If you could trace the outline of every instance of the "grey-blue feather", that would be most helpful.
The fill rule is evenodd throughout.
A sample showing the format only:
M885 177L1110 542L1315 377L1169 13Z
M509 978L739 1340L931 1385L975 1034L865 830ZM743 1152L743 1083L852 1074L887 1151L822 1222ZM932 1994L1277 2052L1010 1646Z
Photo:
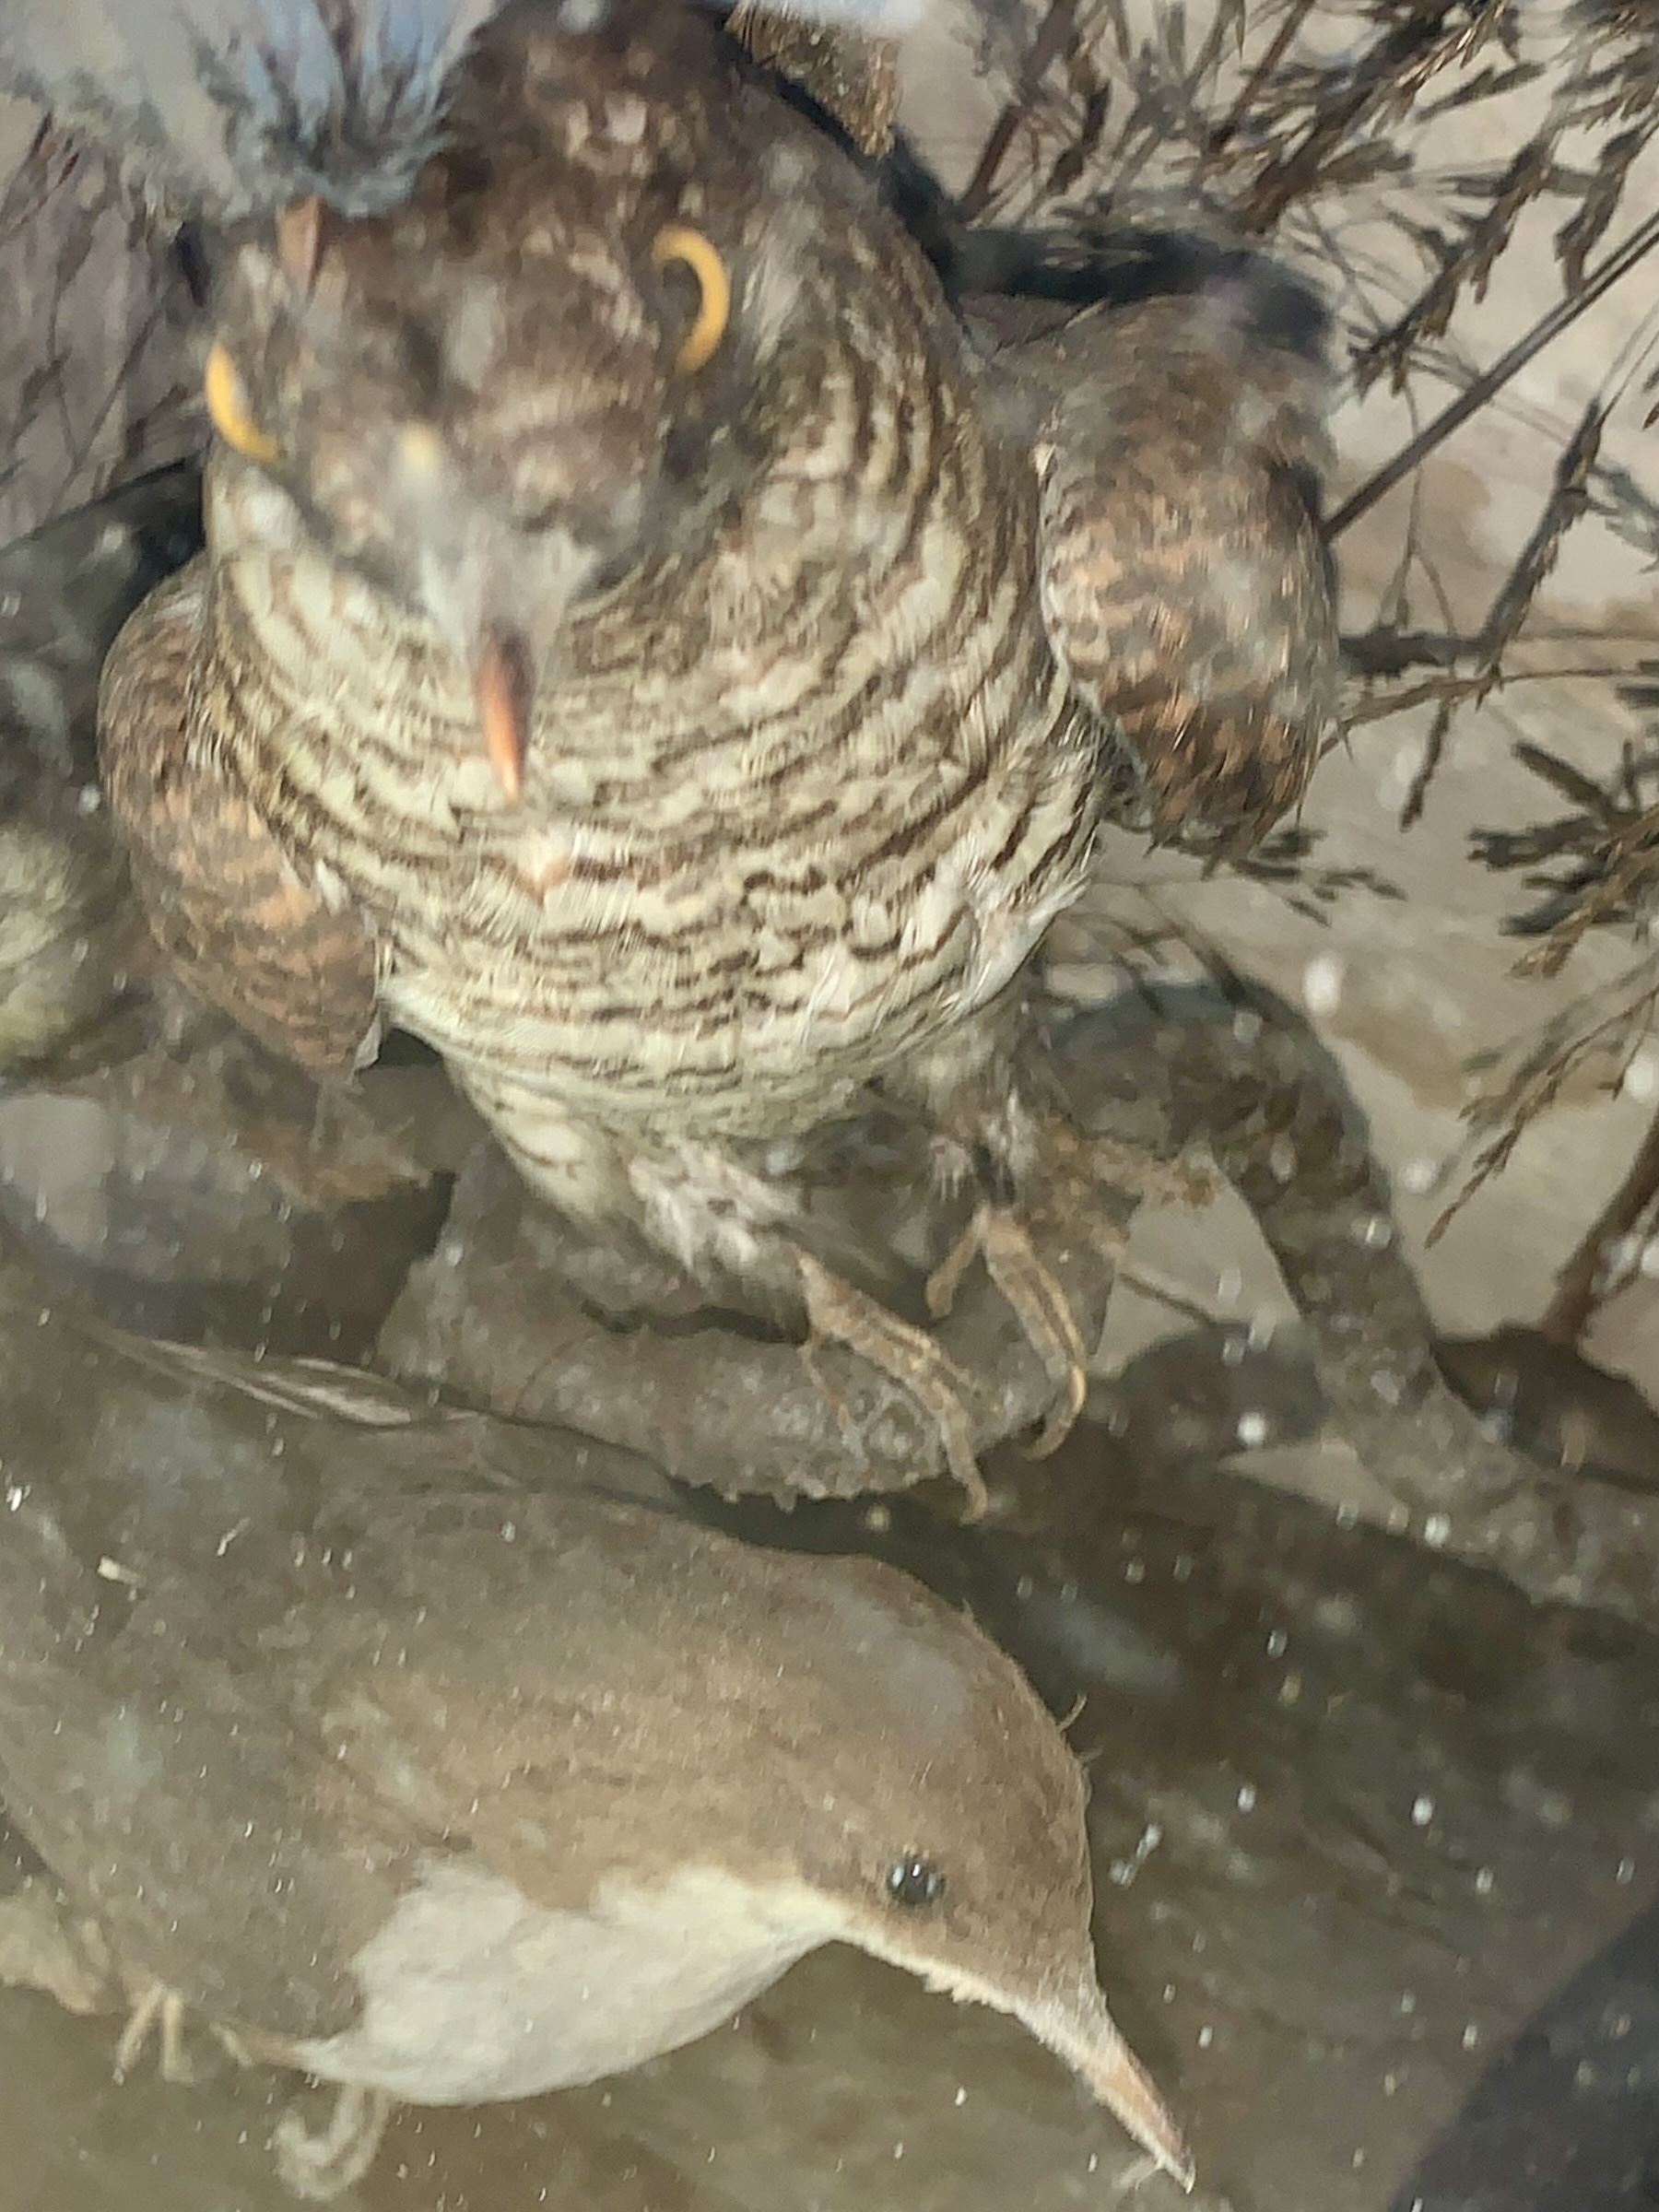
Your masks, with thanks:
M8 0L0 10L0 85L36 99L58 118L120 152L145 186L184 210L233 218L319 193L346 214L366 214L396 204L438 141L448 79L473 35L501 6L501 0Z
M137 181L178 212L227 219L273 210L315 193L347 216L380 213L401 200L441 135L448 81L475 33L507 5L556 6L559 0L0 0L0 92L19 92L47 107L60 122L121 154ZM936 0L787 0L787 12L866 29L901 30ZM586 0L586 5L627 6L629 0Z

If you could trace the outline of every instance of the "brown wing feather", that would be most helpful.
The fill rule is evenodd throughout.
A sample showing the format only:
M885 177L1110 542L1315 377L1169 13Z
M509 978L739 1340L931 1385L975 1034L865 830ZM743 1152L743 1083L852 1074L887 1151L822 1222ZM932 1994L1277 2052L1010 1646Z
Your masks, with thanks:
M1044 421L1039 450L1041 487L1041 592L1049 641L1080 698L1119 732L1126 754L1121 809L1163 837L1212 852L1249 848L1302 797L1335 706L1339 653L1331 569L1314 508L1323 453L1307 368L1270 349L1220 343L1190 300L1159 300L1133 309L1077 316L1061 335L1003 354L997 374L1059 395Z
M191 664L207 583L206 563L197 560L148 599L122 631L106 665L100 699L100 760L107 800L129 843L135 884L153 934L188 984L267 1046L315 1074L347 1071L358 1065L374 1030L377 988L375 945L355 912L330 901L297 869L204 735L190 726Z

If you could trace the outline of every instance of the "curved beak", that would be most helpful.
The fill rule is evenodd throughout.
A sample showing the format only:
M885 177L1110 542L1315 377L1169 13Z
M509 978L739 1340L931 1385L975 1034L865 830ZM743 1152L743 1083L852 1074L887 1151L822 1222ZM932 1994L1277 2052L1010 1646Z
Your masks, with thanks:
M488 758L508 804L517 806L522 800L535 678L530 649L519 633L504 629L487 629L474 665L474 684L478 717Z
M467 655L478 724L491 768L508 805L516 806L523 798L536 695L574 601L598 565L596 553L559 527L547 527L514 543L511 561L494 561L470 591L454 594L467 613L451 634Z

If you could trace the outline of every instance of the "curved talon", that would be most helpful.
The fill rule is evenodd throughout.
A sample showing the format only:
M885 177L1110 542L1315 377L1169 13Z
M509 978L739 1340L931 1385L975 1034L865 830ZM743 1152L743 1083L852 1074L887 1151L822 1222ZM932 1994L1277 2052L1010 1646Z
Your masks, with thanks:
M977 1207L965 1231L927 1280L925 1294L929 1311L937 1318L949 1312L967 1268L976 1255L982 1258L994 1286L1013 1311L1057 1391L1059 1402L1050 1410L1036 1439L1023 1446L1027 1457L1044 1458L1060 1447L1081 1414L1088 1391L1088 1353L1067 1298L1038 1254L1028 1231L1011 1210L984 1202Z
M967 1407L973 1394L972 1380L947 1357L927 1333L908 1324L824 1268L815 1258L804 1252L796 1257L811 1336L803 1349L811 1373L837 1413L844 1436L852 1430L851 1418L837 1394L827 1388L816 1359L819 1341L838 1342L856 1353L907 1393L935 1425L949 1472L967 1495L966 1519L976 1522L989 1510L989 1494L980 1469Z

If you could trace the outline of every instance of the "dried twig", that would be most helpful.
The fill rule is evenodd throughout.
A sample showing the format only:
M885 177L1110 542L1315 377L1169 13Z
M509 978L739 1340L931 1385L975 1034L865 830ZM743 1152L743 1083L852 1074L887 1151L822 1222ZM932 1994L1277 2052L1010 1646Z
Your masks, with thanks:
M1550 344L1659 245L1659 213L1645 221L1601 263L1578 293L1563 300L1536 322L1532 330L1469 386L1449 406L1344 502L1329 519L1326 535L1334 540L1352 525Z
M1659 1114L1652 1120L1623 1179L1558 1274L1555 1290L1538 1324L1540 1333L1559 1343L1577 1346L1597 1313L1631 1281L1635 1271L1628 1253L1644 1219L1651 1226L1659 1200Z

